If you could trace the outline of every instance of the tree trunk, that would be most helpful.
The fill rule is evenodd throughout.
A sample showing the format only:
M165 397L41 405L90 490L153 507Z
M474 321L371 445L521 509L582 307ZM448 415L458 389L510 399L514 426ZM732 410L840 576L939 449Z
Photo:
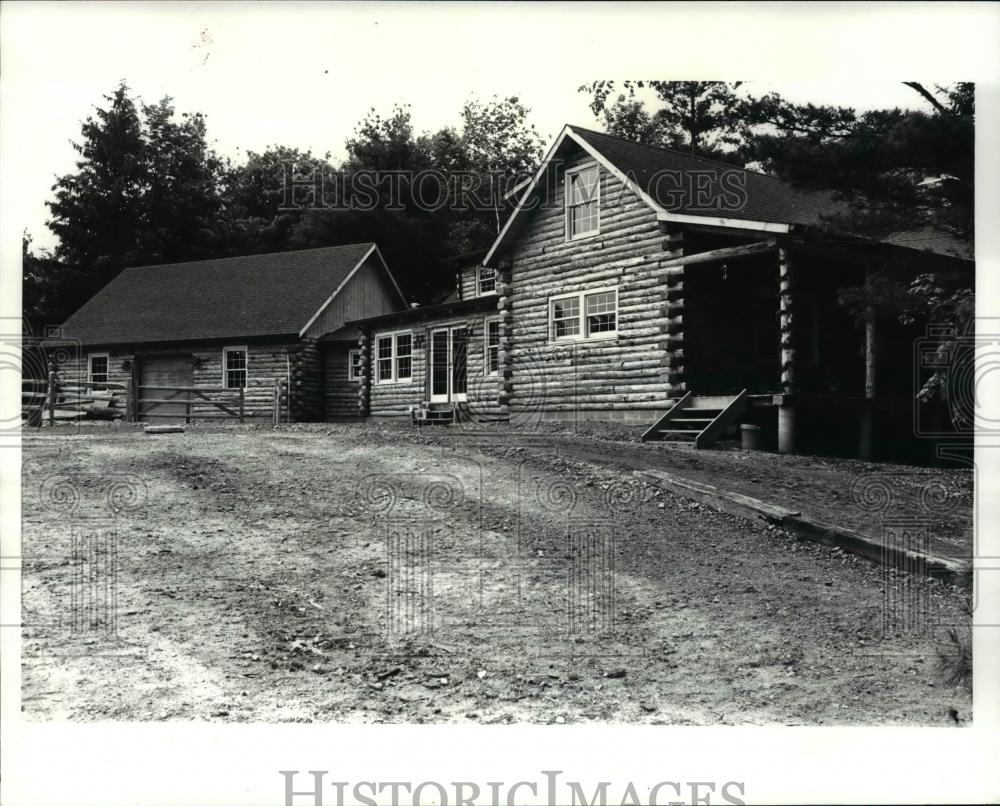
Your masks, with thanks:
M867 460L872 459L874 454L874 427L877 367L876 359L877 337L876 312L870 305L866 312L865 327L865 398L862 416L859 443L859 458Z

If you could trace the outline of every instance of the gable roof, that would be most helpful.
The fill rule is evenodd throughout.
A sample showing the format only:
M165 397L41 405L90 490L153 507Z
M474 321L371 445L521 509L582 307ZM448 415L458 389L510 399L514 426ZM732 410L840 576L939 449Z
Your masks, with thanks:
M375 256L387 273L402 302L406 303L374 242L200 261L126 268L63 324L63 339L79 340L83 344L117 344L229 339L247 337L300 335L371 255Z
M682 223L697 223L775 233L788 233L794 227L818 227L824 223L824 218L848 212L848 204L834 198L833 192L804 190L776 177L744 169L732 164L666 148L646 145L619 137L567 124L550 148L530 183L526 183L520 201L525 203L539 184L548 164L568 140L589 154L655 211L660 220ZM656 181L665 174L688 176L701 172L717 172L721 170L738 175L745 191L744 203L737 208L711 210L695 207L689 193L677 193L678 185L672 181ZM944 241L940 238L922 237L919 248L912 239L893 237L899 233L876 239L890 244L969 259L972 255L968 245L948 236L947 248L943 250ZM484 263L490 264L511 243L528 208L517 206L486 256Z
M736 220L784 224L819 225L823 217L845 211L847 206L835 201L832 193L801 190L774 176L743 169L733 164L665 148L645 145L618 137L573 126L573 130L641 188L665 211L678 215L731 218ZM689 194L683 193L676 198L670 194L671 183L654 181L658 175L673 172L685 175L714 170L732 172L741 177L746 193L745 204L738 209L715 211L695 207Z

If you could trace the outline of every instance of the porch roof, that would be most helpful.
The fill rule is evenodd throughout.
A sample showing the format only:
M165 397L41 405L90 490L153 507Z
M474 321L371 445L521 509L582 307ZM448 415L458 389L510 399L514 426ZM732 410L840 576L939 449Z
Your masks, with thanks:
M344 326L353 326L363 329L367 329L375 326L420 321L424 319L444 317L452 314L496 310L498 297L494 295L487 295L462 300L450 299L438 304L406 309L402 311L346 322ZM326 341L330 338L326 336L319 341Z

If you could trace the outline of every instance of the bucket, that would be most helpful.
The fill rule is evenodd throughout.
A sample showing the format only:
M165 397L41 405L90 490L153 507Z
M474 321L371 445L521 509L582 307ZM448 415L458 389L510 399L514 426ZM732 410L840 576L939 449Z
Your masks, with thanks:
M741 445L744 450L761 450L761 430L760 426L749 424L743 424L740 426L741 440Z

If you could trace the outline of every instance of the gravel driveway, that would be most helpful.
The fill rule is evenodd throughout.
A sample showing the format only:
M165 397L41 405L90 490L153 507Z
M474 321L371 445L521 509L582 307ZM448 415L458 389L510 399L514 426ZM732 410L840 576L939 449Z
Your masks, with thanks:
M969 693L943 684L937 666L946 628L967 629L960 592L939 583L894 576L867 562L661 492L622 470L594 465L543 446L464 445L425 431L354 424L281 429L208 429L155 438L121 427L83 434L26 436L24 454L24 710L31 719L158 720L548 723L605 722L691 724L963 724L972 718Z

